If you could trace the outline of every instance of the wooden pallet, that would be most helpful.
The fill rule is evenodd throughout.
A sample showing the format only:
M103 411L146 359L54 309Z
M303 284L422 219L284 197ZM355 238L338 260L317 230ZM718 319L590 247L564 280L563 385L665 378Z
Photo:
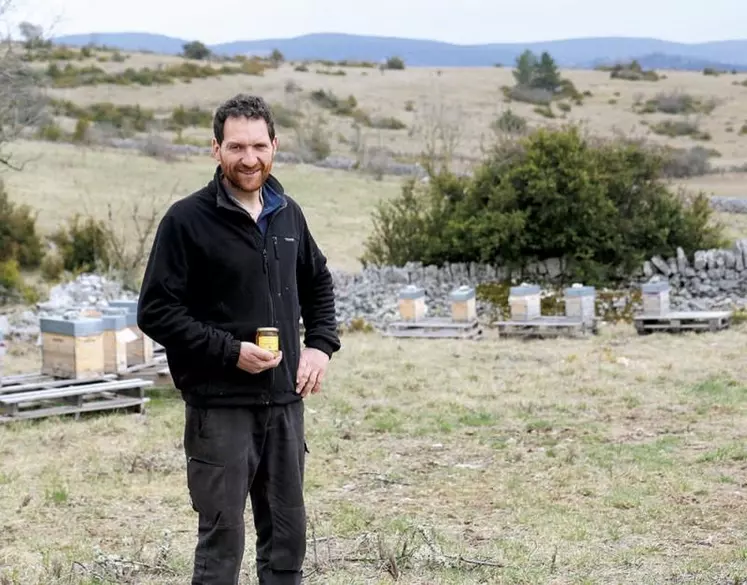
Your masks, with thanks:
M153 359L147 363L129 366L125 371L120 374L119 379L134 379L134 378L150 380L159 385L167 384L171 384L172 380L165 353L160 352L155 354Z
M154 385L152 381L140 379L128 380L112 380L90 379L88 380L54 380L38 383L19 383L2 387L0 395L0 423L63 415L73 415L77 419L85 412L119 409L130 409L143 413L145 405L149 400L145 395L145 388Z
M428 318L416 321L398 321L390 324L384 335L389 337L410 338L431 338L478 339L482 337L482 329L477 321L467 322L459 322L444 318Z
M584 320L562 316L540 316L531 319L500 321L492 324L498 329L499 335L509 337L536 337L541 338L567 336L583 336L590 333L596 334L598 330L598 320Z
M634 316L634 324L638 334L646 334L656 332L681 332L688 331L705 332L715 332L729 328L731 324L732 311L676 311L669 312L664 315L653 315L641 314Z

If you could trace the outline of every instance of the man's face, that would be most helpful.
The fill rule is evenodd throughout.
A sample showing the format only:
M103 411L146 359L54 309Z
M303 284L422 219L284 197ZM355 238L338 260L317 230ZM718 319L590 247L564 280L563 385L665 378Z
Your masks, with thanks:
M258 191L271 172L274 155L277 149L277 136L274 140L270 139L266 122L262 119L249 119L245 117L235 118L231 117L226 120L224 126L224 140L220 146L213 137L212 146L213 155L220 164L226 178L236 189L249 193Z

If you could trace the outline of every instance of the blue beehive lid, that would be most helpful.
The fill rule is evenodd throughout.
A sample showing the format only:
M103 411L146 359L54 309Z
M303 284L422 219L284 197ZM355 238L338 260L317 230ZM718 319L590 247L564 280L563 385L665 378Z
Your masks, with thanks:
M102 316L103 326L104 330L117 331L125 328L128 326L127 321L127 316L124 314L109 314Z
M129 313L136 313L137 311L138 300L113 300L108 303L110 307L119 308L125 308Z
M40 320L40 330L44 333L58 334L77 337L95 335L103 332L103 320L100 318L84 318L73 320L58 318L42 317Z
M425 293L424 289L415 285L409 285L400 290L399 296L400 299L418 299L424 297Z
M451 300L456 301L466 301L471 299L475 297L475 289L466 285L463 285L453 290L450 294Z
M102 315L108 316L113 315L121 315L125 317L126 326L131 327L137 326L137 316L136 312L130 312L128 307L113 307L109 306L111 307L106 307L101 310Z
M595 287L591 286L572 286L565 289L565 296L569 297L594 296L595 292Z
M539 294L541 293L541 287L538 285L521 285L521 286L510 287L510 296L525 296Z
M644 294L651 293L658 293L668 291L670 287L668 281L660 281L656 282L646 283L642 285L642 291Z

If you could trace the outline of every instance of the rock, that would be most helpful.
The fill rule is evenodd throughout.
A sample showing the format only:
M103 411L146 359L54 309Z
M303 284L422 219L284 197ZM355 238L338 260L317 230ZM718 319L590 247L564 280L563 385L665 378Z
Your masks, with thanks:
M697 271L702 271L706 269L707 265L707 255L705 251L698 250L694 254L693 268Z
M689 263L687 257L684 252L684 250L679 246L676 251L676 255L677 267L679 274L685 274L689 267Z
M668 276L671 272L669 264L660 256L656 256L651 259L651 262L656 269L663 274Z

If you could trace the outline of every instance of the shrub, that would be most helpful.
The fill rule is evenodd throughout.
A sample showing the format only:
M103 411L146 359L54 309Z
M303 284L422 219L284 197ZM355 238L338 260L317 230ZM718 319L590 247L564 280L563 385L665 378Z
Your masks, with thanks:
M383 117L379 118L368 119L368 126L376 129L395 130L399 130L407 128L406 124L400 120L394 117Z
M662 92L658 94L653 98L648 100L643 104L639 104L639 113L653 113L658 112L675 115L678 114L692 114L696 113L709 114L716 108L718 104L717 100L713 99L704 100L696 98L689 94L678 91L672 92Z
M10 260L16 260L22 268L37 268L43 256L41 239L36 231L36 216L28 205L17 205L10 201L2 183L0 180L0 262L6 262Z
M611 71L610 76L611 79L617 79L633 81L657 81L662 78L653 70L645 71L635 59L627 64L618 64L610 68L603 68Z
M559 257L568 268L564 277L599 285L628 278L647 258L657 254L672 255L679 245L687 252L721 245L719 226L710 225L711 212L707 197L701 194L688 198L671 191L663 178L663 157L655 150L624 140L605 141L585 138L576 127L570 126L556 130L542 128L519 140L500 143L489 154L471 177L458 176L445 171L432 175L427 183L408 181L399 197L379 204L373 216L373 230L361 259L364 263L402 265L410 260L439 265L445 262L477 262L522 269L530 263Z
M678 120L665 120L651 125L651 129L654 133L670 137L680 137L684 136L691 137L695 139L706 140L710 140L710 135L705 132L701 132L698 123L686 118Z
M181 105L173 109L171 114L171 118L168 125L169 129L187 128L191 126L208 128L212 126L213 115L210 111L201 109L198 105L187 108Z
M393 56L388 58L385 63L383 68L391 70L405 70L405 63L403 59L397 56Z
M76 214L68 222L67 228L60 228L50 238L57 246L63 261L64 269L71 272L88 272L109 267L109 240L106 227L102 222L89 217L82 219L80 215Z
M519 135L527 133L528 125L526 119L514 113L511 109L508 109L491 124L491 129L495 132L502 132L508 134L515 134Z
M106 123L121 131L128 132L134 131L139 132L146 132L155 121L155 116L152 110L142 108L138 105L118 105L108 102L101 102L82 107L70 101L55 100L51 102L53 114L101 124Z
M685 178L706 175L712 171L712 167L709 160L711 156L715 156L718 154L711 151L700 146L696 146L688 149L675 149L670 147L664 148L661 154L662 158L662 173L665 177L672 178Z
M20 271L20 267L18 261L14 259L11 259L0 262L0 294L3 288L6 292L19 292L23 285L23 282Z
M44 279L49 282L54 282L58 280L63 273L65 268L64 264L64 260L60 254L56 252L51 252L44 256L40 266L41 273Z

